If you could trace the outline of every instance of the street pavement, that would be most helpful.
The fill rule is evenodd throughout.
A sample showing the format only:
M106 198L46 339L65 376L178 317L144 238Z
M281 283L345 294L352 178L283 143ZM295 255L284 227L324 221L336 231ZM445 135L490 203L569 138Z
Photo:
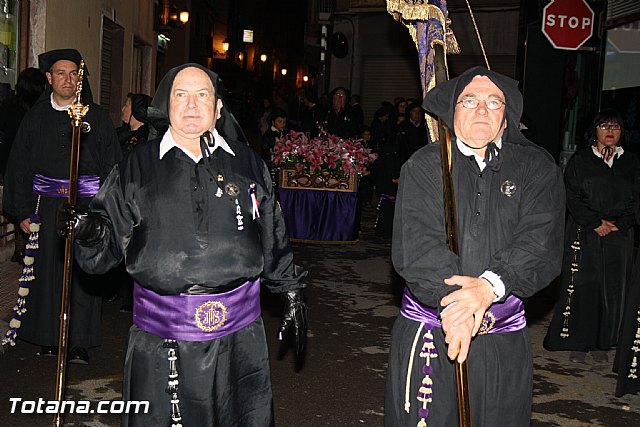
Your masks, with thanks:
M376 237L373 232L374 210L365 207L359 243L342 245L293 244L297 262L309 271L306 293L310 319L308 347L303 363L298 363L289 347L281 346L276 337L282 305L277 297L263 292L263 315L270 351L276 425L287 427L310 426L383 426L384 388L391 328L399 310L402 282L394 272L390 260L390 241ZM634 395L615 398L614 393L616 376L611 371L611 363L597 364L588 357L585 364L569 363L568 352L548 352L541 347L553 304L551 288L526 301L534 355L534 405L531 425L536 427L565 426L640 426L640 396ZM122 373L127 331L131 323L131 314L119 312L120 301L103 304L103 345L90 350L91 364L87 366L69 365L65 398L77 400L117 400L121 398ZM11 414L11 396L26 400L53 400L56 374L56 359L35 356L38 347L21 341L0 358L0 371L4 384L0 391L0 426L27 427L51 425L51 415ZM19 268L6 260L6 253L0 261L0 316L2 331L6 330L17 287ZM118 415L90 413L65 416L66 426L118 426ZM611 350L608 359L613 360L615 350Z

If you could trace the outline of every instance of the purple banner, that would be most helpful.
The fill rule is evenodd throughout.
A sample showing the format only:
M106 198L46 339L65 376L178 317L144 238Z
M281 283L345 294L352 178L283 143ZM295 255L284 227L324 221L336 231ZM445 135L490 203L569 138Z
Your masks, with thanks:
M34 194L50 197L67 198L69 195L69 180L67 179L51 178L40 174L36 174L33 179L32 189ZM99 191L100 185L100 179L98 176L88 175L82 175L78 177L77 196L80 197L93 197Z
M142 287L139 283L134 283L134 292L133 323L144 331L163 338L184 341L208 341L229 335L247 326L256 320L261 315L260 300L260 279L244 283L239 287L225 293L215 294L195 294L161 295Z
M279 199L290 238L303 240L320 241L353 241L358 238L359 220L358 192L341 192L325 190L278 189Z
M526 321L523 301L513 295L509 295L504 302L492 304L485 314L478 334L514 332L522 329L526 327ZM423 305L413 297L409 290L405 286L401 307L401 313L405 318L419 322L425 323L429 328L441 327L441 323L436 309L429 307Z

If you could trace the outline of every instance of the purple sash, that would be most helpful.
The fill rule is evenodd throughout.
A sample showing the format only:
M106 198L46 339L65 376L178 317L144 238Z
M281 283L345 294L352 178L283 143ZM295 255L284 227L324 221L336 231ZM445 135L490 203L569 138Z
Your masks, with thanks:
M514 332L522 329L526 327L526 321L523 301L518 298L510 294L503 303L494 303L485 314L478 334L497 333ZM438 317L437 310L423 305L415 299L408 289L405 286L401 307L401 313L405 318L426 324L430 328L437 328L441 327L441 323Z
M162 338L184 341L209 341L229 335L247 326L257 319L261 315L260 302L260 278L246 283L226 293L214 294L198 294L160 295L134 282L134 292L133 323L140 328L147 332Z
M34 194L50 197L67 198L69 195L69 179L52 178L40 174L36 174L33 179L32 189ZM77 197L92 197L96 195L100 187L100 179L98 176L90 175L82 175L78 177Z

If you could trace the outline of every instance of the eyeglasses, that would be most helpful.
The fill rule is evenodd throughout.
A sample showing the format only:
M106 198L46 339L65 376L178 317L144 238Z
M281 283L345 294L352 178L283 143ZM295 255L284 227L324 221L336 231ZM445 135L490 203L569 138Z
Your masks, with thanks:
M506 103L500 99L490 98L483 100L478 99L473 97L464 97L462 100L457 102L457 104L462 104L463 107L469 109L473 109L477 108L480 104L480 102L484 102L487 109L490 110L496 110L500 109L504 105L506 105Z
M598 125L597 128L601 130L621 130L621 125L618 123L609 124L607 123L602 123Z

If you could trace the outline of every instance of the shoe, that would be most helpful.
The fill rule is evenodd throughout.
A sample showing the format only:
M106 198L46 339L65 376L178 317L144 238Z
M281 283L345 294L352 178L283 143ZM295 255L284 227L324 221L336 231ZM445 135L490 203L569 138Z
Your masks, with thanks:
M607 363L608 361L608 356L606 351L592 351L591 354L592 357L595 363Z
M39 352L36 353L36 355L41 356L49 357L53 357L58 355L58 347L56 346L42 346Z
M578 363L584 363L586 358L587 352L571 351L569 359L571 362Z
M10 260L12 261L10 262L15 262L21 264L23 261L25 255L24 251L19 250L14 252Z
M69 353L68 358L68 362L72 364L89 365L89 357L87 349L82 347L73 347Z

